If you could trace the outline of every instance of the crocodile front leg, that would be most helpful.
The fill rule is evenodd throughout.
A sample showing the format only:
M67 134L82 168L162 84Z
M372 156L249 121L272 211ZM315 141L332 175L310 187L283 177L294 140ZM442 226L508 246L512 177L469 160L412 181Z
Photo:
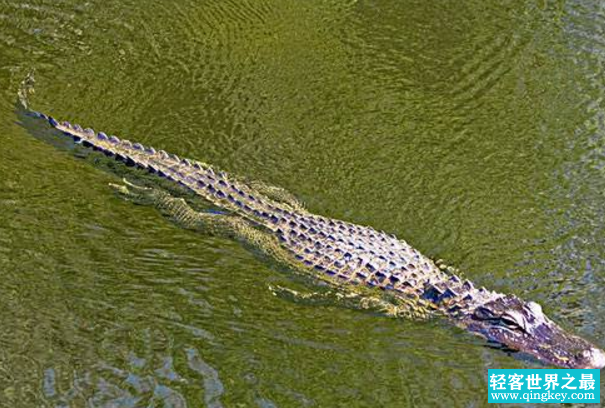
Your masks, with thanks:
M335 305L360 310L368 310L391 317L396 317L407 316L407 309L403 309L394 302L382 298L376 294L365 294L355 292L349 289L341 288L332 289L324 291L310 292L303 293L298 291L280 286L268 286L274 295L283 299L303 304L317 306L331 306Z
M433 316L432 311L416 301L361 287L343 285L333 281L331 286L327 290L308 292L300 292L296 290L279 286L268 285L274 295L280 298L302 304L320 306L336 306L365 311L371 311L391 318L403 318L418 321L426 320ZM314 283L324 283L320 280Z
M273 200L289 205L293 209L300 212L306 212L304 205L300 200L291 193L283 188L270 185L255 180L248 183L248 185L256 191L264 195Z

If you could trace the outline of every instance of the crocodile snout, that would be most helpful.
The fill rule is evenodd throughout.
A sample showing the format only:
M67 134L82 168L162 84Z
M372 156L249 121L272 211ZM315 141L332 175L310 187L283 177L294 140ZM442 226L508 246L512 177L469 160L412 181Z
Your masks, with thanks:
M601 369L605 367L605 353L602 349L592 348L594 349L583 351L583 360L587 361L584 366L578 368L593 369Z

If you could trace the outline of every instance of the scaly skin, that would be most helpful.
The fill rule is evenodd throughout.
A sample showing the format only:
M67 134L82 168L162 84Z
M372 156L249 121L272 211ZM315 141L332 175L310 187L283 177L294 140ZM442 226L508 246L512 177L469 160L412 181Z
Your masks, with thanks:
M605 366L605 353L587 341L566 332L544 315L540 306L532 302L525 302L512 295L506 295L480 288L452 273L446 273L404 241L374 229L309 213L296 199L282 189L262 184L246 183L225 173L214 170L211 166L147 147L65 122L58 121L41 113L28 111L30 115L47 120L51 126L85 146L98 150L131 166L137 166L186 187L207 201L225 210L227 215L194 212L184 201L159 190L142 188L129 184L116 188L123 194L152 204L184 226L199 230L226 233L264 251L268 255L296 270L341 287L365 287L372 291L386 293L398 301L403 315L416 316L441 314L456 325L508 348L526 353L548 364L573 368L601 368Z

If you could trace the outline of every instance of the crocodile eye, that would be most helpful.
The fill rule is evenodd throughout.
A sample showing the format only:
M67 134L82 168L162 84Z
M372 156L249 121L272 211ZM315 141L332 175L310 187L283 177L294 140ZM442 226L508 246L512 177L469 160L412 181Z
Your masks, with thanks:
M520 320L518 316L514 316L506 314L502 316L501 316L499 320L499 323L508 328L512 330L526 331L525 330L525 325L523 320L522 319Z
M509 327L520 327L520 325L514 320L505 316L504 316L500 318L500 322Z
M538 304L534 302L528 302L526 306L525 306L529 311L538 316L543 314L542 307Z
M489 308L483 307L479 307L475 310L474 315L477 319L484 320L492 320L497 318L497 317L494 312L492 312Z

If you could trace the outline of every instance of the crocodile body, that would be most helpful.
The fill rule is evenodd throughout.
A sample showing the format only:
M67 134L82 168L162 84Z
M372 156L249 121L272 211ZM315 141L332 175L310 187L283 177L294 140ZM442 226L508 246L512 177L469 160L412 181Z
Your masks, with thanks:
M294 200L279 199L236 177L214 170L211 166L125 140L65 122L60 122L44 114L27 110L30 115L47 120L53 128L71 137L75 142L102 152L132 166L136 166L186 187L202 198L236 216L251 228L270 234L289 265L342 285L364 286L414 303L417 307L444 315L457 326L512 349L523 351L546 363L572 368L600 368L605 366L605 353L585 340L567 333L544 315L540 306L533 302L525 302L512 295L506 295L480 288L454 274L446 272L403 240L371 228L310 213Z
M419 252L406 242L372 228L309 213L303 207L277 201L222 171L215 171L211 166L128 141L65 122L60 123L49 117L50 123L57 129L74 138L77 142L99 150L129 165L140 167L184 186L213 204L240 216L272 232L291 256L292 263L343 284L360 285L392 292L407 299L416 298L425 303L432 303L432 310L438 309L448 313L457 313L501 295L484 289L476 289L470 281L464 281L455 275L445 273L430 259Z

